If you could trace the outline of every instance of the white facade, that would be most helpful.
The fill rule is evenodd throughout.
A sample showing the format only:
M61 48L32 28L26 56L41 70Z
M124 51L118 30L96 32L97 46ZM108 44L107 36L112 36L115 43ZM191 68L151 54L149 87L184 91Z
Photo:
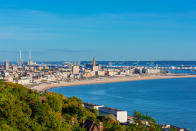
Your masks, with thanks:
M97 72L97 76L105 76L105 71L97 71L96 74Z
M106 107L102 106L104 105L99 105L88 103L83 103L83 106L86 108L93 108L98 110L99 115L106 115L113 114L120 123L126 123L127 121L127 111L124 111L112 108Z
M31 80L29 79L21 79L23 80L18 80L18 82L16 83L24 85L30 84Z
M93 108L97 110L98 110L99 113L99 108L101 107L105 107L103 105L99 105L88 103L83 103L83 106L86 108Z
M159 70L161 69L146 69L146 73L150 74L154 74L162 72Z
M113 114L120 123L126 123L127 121L127 111L123 111L111 108L105 107L99 107L99 115L106 115Z
M117 120L122 123L126 123L127 121L127 111L118 111L117 114Z
M110 76L114 76L118 74L118 72L113 71L109 71L108 74Z
M99 66L93 66L93 71L99 71Z

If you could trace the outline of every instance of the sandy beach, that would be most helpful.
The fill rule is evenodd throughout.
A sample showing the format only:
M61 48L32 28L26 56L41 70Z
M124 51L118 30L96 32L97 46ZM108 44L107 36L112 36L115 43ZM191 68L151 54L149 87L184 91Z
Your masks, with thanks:
M189 78L196 77L196 75L179 74L169 74L165 75L154 75L138 76L121 77L113 77L107 78L109 77L100 78L96 78L88 80L76 80L69 82L52 83L46 83L40 84L32 87L30 88L39 91L45 91L52 88L61 87L71 86L82 85L96 84L109 83L119 82L132 81L147 80L160 79L164 79L181 78Z

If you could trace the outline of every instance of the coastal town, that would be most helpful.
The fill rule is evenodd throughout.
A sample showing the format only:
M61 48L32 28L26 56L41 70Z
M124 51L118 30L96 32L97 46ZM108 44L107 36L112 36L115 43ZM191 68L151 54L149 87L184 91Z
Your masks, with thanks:
M4 61L4 65L0 65L0 79L3 79L5 81L16 83L28 86L30 88L35 89L39 91L44 91L47 85L47 89L52 86L53 87L65 86L81 84L105 83L111 82L126 81L140 80L153 79L170 78L179 77L194 77L194 75L190 76L191 75L177 74L179 75L169 73L164 67L160 67L157 65L153 67L133 66L102 66L101 64L97 64L95 58L93 58L92 62L84 65L80 65L79 63L75 64L71 62L67 62L60 65L42 64L37 64L31 60L31 51L29 51L29 58L28 62L22 61L22 53L20 49L19 54L19 59L18 64L14 64L10 65L9 61ZM175 67L171 67L172 69Z
M101 64L97 64L95 58L93 58L92 62L84 65L80 65L79 63L75 64L68 62L64 63L60 65L42 64L37 64L31 60L31 51L29 51L29 58L28 62L23 62L21 50L20 49L19 56L19 60L18 64L14 64L10 65L9 61L5 61L4 64L0 66L0 79L3 79L4 81L21 84L26 86L31 89L41 92L45 91L50 88L70 86L77 85L81 85L94 84L115 82L130 81L142 80L155 79L181 78L192 77L196 77L195 75L185 74L175 74L168 71L166 67L160 67L157 65L153 67L135 66L102 66ZM128 116L128 112L108 107L102 105L98 105L89 103L83 103L84 107L88 109L88 108L92 108L97 109L100 115L104 115L113 114L115 117L121 124L130 125L134 120L133 116ZM167 124L169 125L162 125L164 131L174 127L182 131L186 131L187 129L180 128ZM146 121L142 121L146 125L150 124ZM175 67L170 67L173 69Z
M5 61L4 65L1 65L0 70L1 70L0 74L0 78L6 81L25 85L29 85L45 83L54 82L68 82L74 80L80 80L89 78L106 77L114 77L131 76L145 74L156 74L161 73L161 70L157 68L131 67L120 67L122 68L116 67L111 68L109 67L104 67L103 68L101 64L96 64L95 58L93 58L92 64L82 65L70 63L65 63L62 65L56 65L56 66L44 64L37 64L31 60L31 53L29 50L29 58L28 63L26 63L22 61L22 57L21 50L20 51L20 56L19 60L18 65L10 65L8 61Z

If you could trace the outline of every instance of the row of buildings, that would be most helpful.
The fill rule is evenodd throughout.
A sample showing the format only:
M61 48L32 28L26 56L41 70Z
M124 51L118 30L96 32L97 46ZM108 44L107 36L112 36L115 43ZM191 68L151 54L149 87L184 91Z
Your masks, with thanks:
M37 64L31 60L31 51L29 51L29 59L27 63L28 64L24 64L22 60L21 50L20 49L19 56L20 56L18 64L13 65L15 64L10 65L8 61L4 61L4 65L0 65L0 78L6 81L27 85L44 83L53 82L59 82L63 81L64 82L68 81L85 79L92 78L101 77L130 76L148 74L156 74L161 72L161 70L157 68L141 67L136 67L132 66L128 67L104 67L103 68L101 64L96 64L96 61L94 57L92 62L93 63L91 63L84 65L69 63L65 63L60 65L42 64Z
M76 79L94 78L99 77L118 77L139 75L148 74L156 74L161 72L161 70L157 68L136 67L132 67L126 68L123 67L119 68L106 68L96 64L95 58L94 57L92 64L86 65L76 65L70 64L72 63L57 66L45 65L33 64L23 65L12 65L10 66L8 61L5 62L4 65L0 66L0 79L2 79L6 81L17 83L26 85L31 84L37 83L37 84L45 82L51 82L68 81Z

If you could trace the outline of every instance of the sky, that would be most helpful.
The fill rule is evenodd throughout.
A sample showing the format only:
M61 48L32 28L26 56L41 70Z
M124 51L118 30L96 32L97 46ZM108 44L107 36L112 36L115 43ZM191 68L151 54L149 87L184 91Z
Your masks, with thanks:
M23 60L28 60L28 50L32 50L32 59L35 61L78 61L91 60L93 56L100 61L115 60L130 61L135 60L139 61L148 60L196 60L196 0L0 0L0 61L17 61L19 54L19 49L21 49Z

